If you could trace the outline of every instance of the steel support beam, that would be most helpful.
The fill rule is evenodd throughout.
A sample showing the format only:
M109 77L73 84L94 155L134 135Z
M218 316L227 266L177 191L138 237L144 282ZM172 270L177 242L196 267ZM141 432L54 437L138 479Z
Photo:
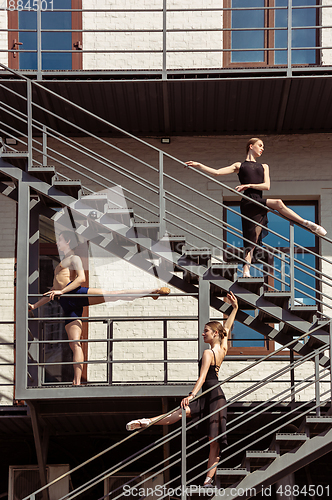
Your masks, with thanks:
M31 419L34 437L38 465L41 484L41 488L47 484L47 476L46 463L48 439L48 433L46 433L46 441L43 440L42 435L40 423L35 405L31 401L27 401L31 414ZM44 489L42 493L43 497L43 500L49 500L48 489Z
M17 229L17 275L16 298L16 391L15 395L17 399L25 399L25 391L27 387L27 370L28 324L27 318L28 308L28 275L29 269L28 265L29 245L29 227L30 197L30 189L28 184L19 181L18 192Z

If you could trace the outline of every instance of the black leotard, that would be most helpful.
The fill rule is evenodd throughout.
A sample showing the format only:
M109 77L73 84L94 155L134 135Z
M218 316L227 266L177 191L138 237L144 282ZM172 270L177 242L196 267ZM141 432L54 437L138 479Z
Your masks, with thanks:
M218 387L210 391L205 395L194 401L189 404L192 418L197 422L204 417L218 410L219 411L203 422L208 426L207 432L209 437L214 438L221 434L226 432L227 408L225 408L226 400L224 393L219 385ZM218 383L218 374L220 366L217 366L215 354L213 350L212 350L214 357L214 365L210 365L205 381L202 387L202 391L204 392ZM221 451L227 445L227 436L225 434L218 439ZM199 360L199 370L201 369L202 359Z
M238 174L239 180L241 184L260 184L264 182L264 167L259 163L247 160L241 164ZM261 245L263 239L267 234L267 229L262 229L253 222L242 218L242 223L243 237L249 241L244 241L245 254L255 247L249 243L252 242ZM240 205L241 214L244 215L266 227L268 222L267 211L262 207L243 198L242 197ZM247 196L266 206L266 201L262 197L262 191L260 190L250 188L242 192Z

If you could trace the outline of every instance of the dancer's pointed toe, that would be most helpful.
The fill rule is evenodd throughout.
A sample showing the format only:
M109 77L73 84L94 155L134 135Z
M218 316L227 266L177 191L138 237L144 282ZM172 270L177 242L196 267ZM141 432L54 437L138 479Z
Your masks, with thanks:
M157 296L156 296L151 297L155 300L156 300L162 295L168 295L170 292L170 288L166 287L162 287L158 289L155 293L159 295Z
M133 420L126 424L126 430L129 431L134 431L139 429L144 428L150 425L152 420L145 418L141 419Z

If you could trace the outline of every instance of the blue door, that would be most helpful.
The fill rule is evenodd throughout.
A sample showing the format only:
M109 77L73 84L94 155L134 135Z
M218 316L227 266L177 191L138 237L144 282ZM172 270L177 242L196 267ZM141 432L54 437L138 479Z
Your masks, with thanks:
M55 30L42 32L41 41L42 47L42 51L52 50L72 50L72 25L71 0L55 0L48 2L46 10L46 1L41 14L41 26L42 30ZM19 32L19 41L21 42L19 56L19 69L37 69L37 52L20 52L23 50L37 51L37 32ZM72 69L72 52L42 52L42 70L68 70ZM19 30L37 30L37 12L33 10L23 10L18 12L18 22ZM68 9L68 12L57 12L56 9Z

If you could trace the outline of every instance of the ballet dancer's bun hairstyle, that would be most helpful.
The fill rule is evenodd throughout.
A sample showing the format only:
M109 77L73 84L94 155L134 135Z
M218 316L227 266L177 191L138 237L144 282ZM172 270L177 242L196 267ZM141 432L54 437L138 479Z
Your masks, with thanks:
M262 140L258 138L251 138L247 143L246 147L246 151L247 155L250 149L250 145L254 145L257 141Z
M218 333L220 343L226 335L227 333L225 329L221 323L217 321L211 321L207 323L206 322L206 326L210 327L213 331L217 331Z
M66 242L67 243L69 242L70 249L74 249L78 244L79 243L76 234L72 231L62 231L59 236L62 235L64 239Z

